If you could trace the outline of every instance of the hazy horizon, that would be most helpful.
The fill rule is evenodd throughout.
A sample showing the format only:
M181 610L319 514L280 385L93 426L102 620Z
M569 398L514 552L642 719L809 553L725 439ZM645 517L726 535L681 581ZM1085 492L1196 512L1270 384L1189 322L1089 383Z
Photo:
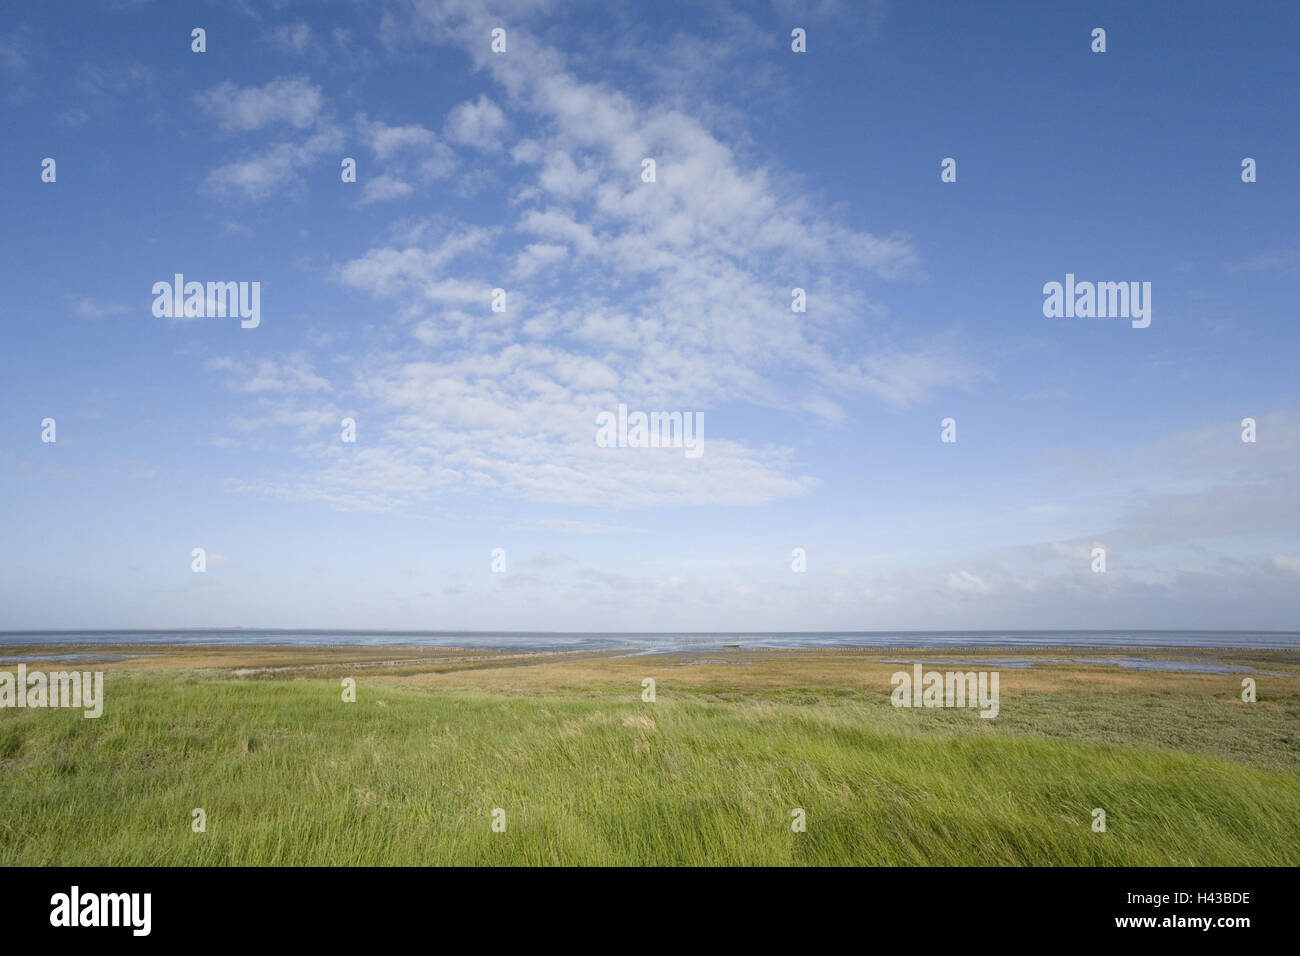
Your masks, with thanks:
M676 632L592 631L379 630L371 629L200 627L150 630L0 631L0 647L63 646L210 646L387 647L399 648L432 647L508 650L527 653L620 651L618 656L686 652L706 653L725 650L735 645L745 650L879 648L1033 648L1203 651L1289 650L1300 649L1300 632L1144 629L1091 630L1053 629L966 631L680 631ZM1106 662L1124 666L1158 666L1145 658L1113 658Z
M928 634L1067 633L1124 633L1128 632L1209 634L1224 633L1250 634L1255 633L1300 634L1300 630L1238 629L1208 628L1024 628L956 629L936 630L912 628L893 629L809 630L765 630L761 629L648 631L614 630L512 629L505 630L460 628L415 628L403 629L389 628L267 627L255 625L195 625L170 627L68 628L22 628L0 629L0 634L81 633L168 633L180 631L234 631L243 630L263 632L310 633L443 634L466 633L497 634L625 634L634 636L668 634L692 635L737 634L777 635L782 634L885 634L908 633Z

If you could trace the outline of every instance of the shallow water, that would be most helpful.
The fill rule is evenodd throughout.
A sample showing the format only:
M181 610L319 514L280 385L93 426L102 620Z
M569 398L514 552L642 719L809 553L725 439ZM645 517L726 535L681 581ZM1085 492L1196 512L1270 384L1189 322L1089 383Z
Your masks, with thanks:
M511 650L523 652L616 650L633 653L653 653L720 649L725 642L740 642L742 649L789 648L973 646L1010 647L1223 647L1275 649L1300 649L1300 632L1106 630L1102 631L864 631L860 632L666 633L318 630L231 628L225 629L33 631L0 631L0 645L27 643L94 644L194 644L416 646L449 646Z
M103 653L68 653L66 654L44 655L18 655L0 656L0 662L9 662L20 663L49 660L54 661L105 660L133 659L143 657L152 657L163 656L159 654L129 654ZM0 644L13 642L6 642L0 639Z
M1094 662L1112 664L1130 669L1170 671L1188 671L1210 673L1258 673L1257 669L1244 665L1231 665L1216 661L1183 661L1159 660L1137 657L1114 657L1108 658L1094 659Z
M961 660L928 658L921 660L888 659L883 663L953 666L969 668L1021 669L1049 663L1096 664L1119 666L1127 669L1211 673L1259 673L1268 676L1280 676L1269 672L1261 672L1251 666L1226 664L1213 659L1186 661L1131 657L1064 658L1034 658L1000 659L985 658Z

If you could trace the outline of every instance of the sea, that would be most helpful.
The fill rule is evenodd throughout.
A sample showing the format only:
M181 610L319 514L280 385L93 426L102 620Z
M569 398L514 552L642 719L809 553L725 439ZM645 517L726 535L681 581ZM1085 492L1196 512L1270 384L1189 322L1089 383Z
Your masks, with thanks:
M745 648L951 647L1095 647L1300 649L1300 631L1154 630L861 631L833 632L723 632L674 633L433 630L429 631L217 628L162 630L108 630L0 631L0 646L37 643L82 644L376 646L448 646L534 652L577 651L615 651L632 654L715 650L736 642Z

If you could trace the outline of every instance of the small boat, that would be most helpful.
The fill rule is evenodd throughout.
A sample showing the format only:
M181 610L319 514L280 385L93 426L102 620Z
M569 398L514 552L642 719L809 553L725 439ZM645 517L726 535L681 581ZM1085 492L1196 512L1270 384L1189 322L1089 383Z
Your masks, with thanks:
M722 647L740 647L742 644L738 641L733 642L723 642Z

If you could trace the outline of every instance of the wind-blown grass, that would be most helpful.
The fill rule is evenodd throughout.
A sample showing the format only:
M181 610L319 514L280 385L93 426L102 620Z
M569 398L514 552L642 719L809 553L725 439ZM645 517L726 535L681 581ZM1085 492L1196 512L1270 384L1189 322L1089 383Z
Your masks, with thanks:
M494 689L419 686L397 678L362 681L357 703L342 703L337 680L233 680L163 672L113 670L103 717L87 721L76 711L0 711L0 864L334 865L385 864L1102 864L1157 865L1300 864L1300 777L1276 760L1239 761L1158 746L1038 732L1004 699L1002 719L982 721L976 711L895 711L883 696L822 689L755 691L729 701L713 693L661 693L657 704L640 701L640 687L515 695ZM1041 692L1027 701L1049 716L1061 698ZM206 810L207 832L191 832L192 809ZM1092 809L1106 810L1106 833L1092 832ZM791 832L793 809L806 811L807 831ZM1250 713L1240 706L1236 734L1250 734ZM491 830L493 808L505 810L505 832ZM1139 698L1108 706L1141 709Z

